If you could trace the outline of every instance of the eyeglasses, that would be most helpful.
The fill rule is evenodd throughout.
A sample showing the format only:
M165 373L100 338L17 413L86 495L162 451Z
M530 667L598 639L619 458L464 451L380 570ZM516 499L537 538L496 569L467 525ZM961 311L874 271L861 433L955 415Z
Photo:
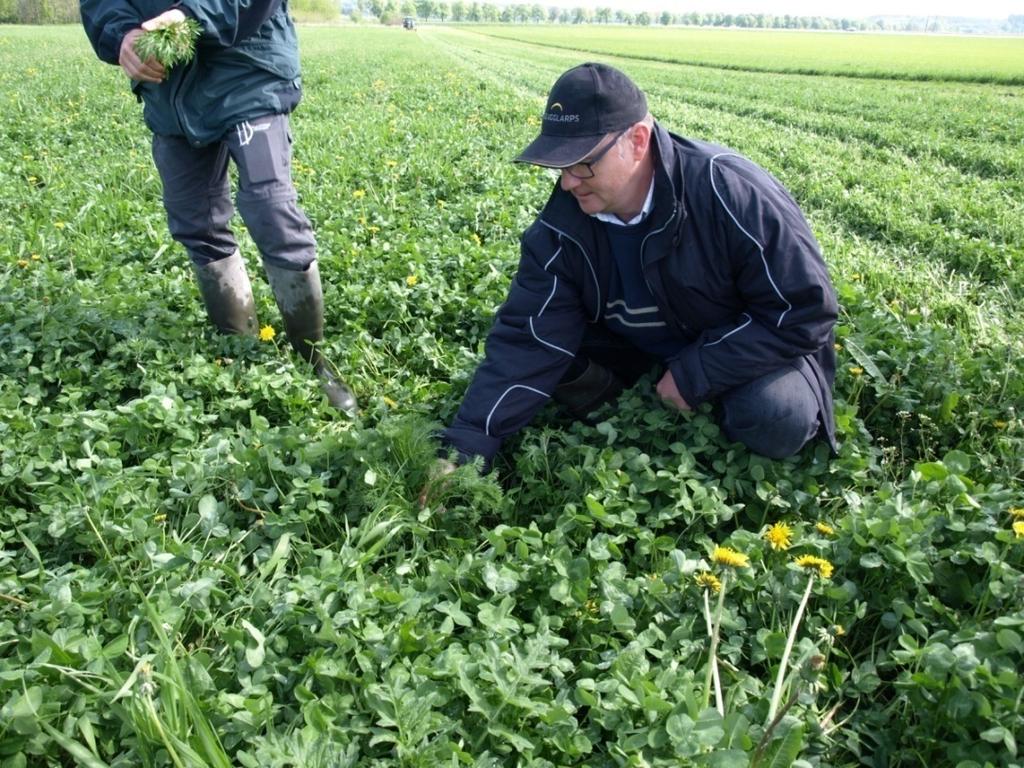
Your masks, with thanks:
M578 179L587 179L595 177L593 167L611 148L617 144L619 140L630 128L626 128L617 134L613 140L604 147L594 156L590 159L562 169L561 170Z

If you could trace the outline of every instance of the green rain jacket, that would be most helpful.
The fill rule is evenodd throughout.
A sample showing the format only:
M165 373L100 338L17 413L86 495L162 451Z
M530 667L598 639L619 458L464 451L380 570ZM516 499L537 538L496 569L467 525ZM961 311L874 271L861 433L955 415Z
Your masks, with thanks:
M220 140L229 129L241 122L264 115L289 113L301 99L300 68L296 33L288 13L287 0L183 0L174 4L163 0L80 0L81 19L98 58L112 64L118 64L121 43L126 33L171 8L177 8L198 21L203 29L193 61L170 69L166 80L161 83L132 82L132 90L144 104L145 123L156 134L185 137L193 146L203 146Z

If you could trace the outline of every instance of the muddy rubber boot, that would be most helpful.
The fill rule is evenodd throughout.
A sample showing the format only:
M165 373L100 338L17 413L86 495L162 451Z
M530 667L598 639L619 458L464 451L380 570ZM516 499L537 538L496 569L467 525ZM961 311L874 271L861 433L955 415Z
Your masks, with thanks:
M266 272L282 317L287 336L296 352L311 365L321 380L324 389L331 406L351 416L356 414L358 407L354 395L345 383L335 376L315 345L323 340L323 296L317 262L314 261L305 272L286 270L264 263Z
M553 399L566 408L573 417L580 420L586 420L587 415L603 404L615 398L625 390L625 384L614 372L590 360L584 372L574 379L560 383L555 387Z
M258 333L258 324L251 285L241 254L237 251L232 256L201 266L193 265L200 293L209 318L221 333L254 336Z

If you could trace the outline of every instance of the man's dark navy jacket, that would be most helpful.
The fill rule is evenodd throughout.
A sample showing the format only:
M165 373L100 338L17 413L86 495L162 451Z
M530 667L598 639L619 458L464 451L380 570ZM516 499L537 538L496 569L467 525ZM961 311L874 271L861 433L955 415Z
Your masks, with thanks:
M655 184L650 228L641 248L642 270L664 319L680 339L679 352L666 361L681 395L693 407L785 365L803 373L817 396L825 438L835 448L832 391L835 368L833 329L838 314L835 294L816 241L797 204L775 178L747 159L721 147L677 137L655 124ZM600 323L615 265L602 224L580 210L574 197L557 186L537 220L522 234L520 263L507 300L499 310L486 344L486 354L451 425L443 434L444 442L466 458L479 455L489 463L505 438L523 428L548 399L575 357L588 323Z

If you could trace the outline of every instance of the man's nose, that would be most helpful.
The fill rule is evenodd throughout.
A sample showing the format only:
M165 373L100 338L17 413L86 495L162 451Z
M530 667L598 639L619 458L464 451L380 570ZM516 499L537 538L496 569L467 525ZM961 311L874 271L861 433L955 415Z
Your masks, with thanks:
M580 179L572 175L566 170L561 171L560 185L563 190L569 192L580 184Z

